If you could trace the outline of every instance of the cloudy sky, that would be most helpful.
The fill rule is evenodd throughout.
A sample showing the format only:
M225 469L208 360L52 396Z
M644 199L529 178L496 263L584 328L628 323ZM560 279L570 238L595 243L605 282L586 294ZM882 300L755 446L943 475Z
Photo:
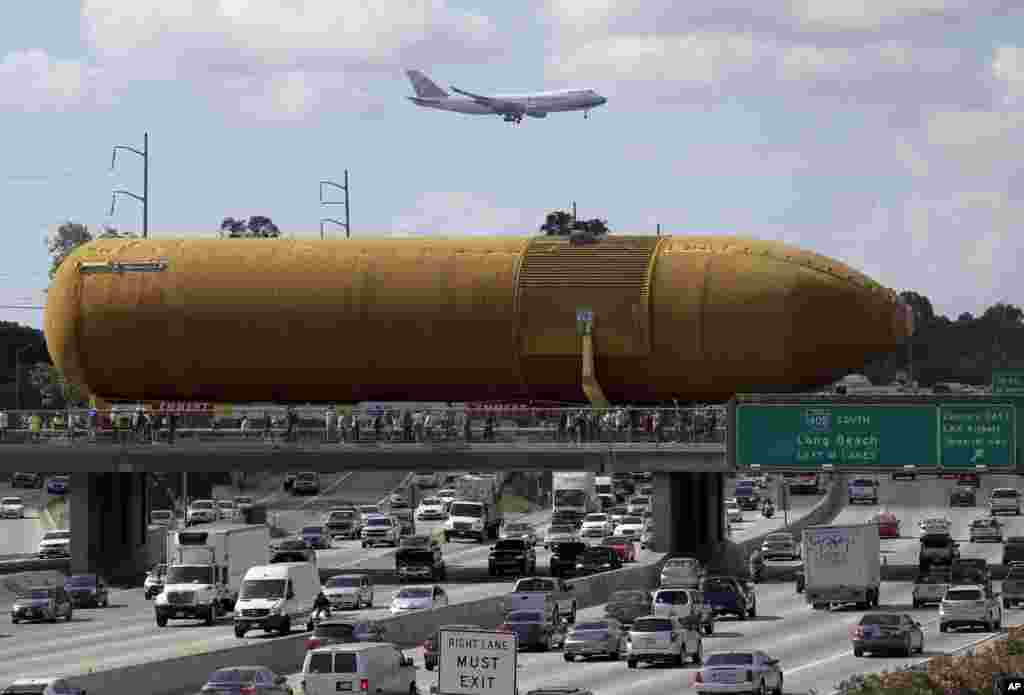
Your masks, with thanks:
M61 0L5 10L0 29L0 127L5 134L0 169L7 247L0 273L0 305L41 305L47 265L45 234L64 219L137 231L142 217L135 201L122 198L112 219L107 217L112 188L141 192L141 163L129 154L109 173L112 145L141 146L144 130L151 135L151 236L214 235L222 217L266 213L289 235L317 237L320 217L339 213L318 206L318 181L351 175L352 227L356 235L521 234L534 232L547 211L577 202L580 216L605 218L616 232L717 233L779 239L844 260L890 287L924 292L947 315L978 311L997 300L1024 302L1018 267L1022 247L1014 221L1024 220L1024 171L1019 164L1024 136L1024 12L1020 0L731 0L698 4L666 0L555 0L509 3L433 0L82 0ZM610 99L586 121L576 112L511 126L496 118L420 110L403 98L412 93L402 71L416 66L442 84L484 93L592 87ZM0 317L40 326L42 312L3 308Z

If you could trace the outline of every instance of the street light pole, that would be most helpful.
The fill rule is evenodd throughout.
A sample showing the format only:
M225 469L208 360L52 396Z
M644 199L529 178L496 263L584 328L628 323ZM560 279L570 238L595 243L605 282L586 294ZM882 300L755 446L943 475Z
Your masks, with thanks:
M350 238L350 209L349 186L349 173L347 169L344 172L344 184L342 185L333 181L325 180L320 181L320 206L335 205L344 205L345 213L345 218L344 222L333 218L321 218L321 239L324 239L324 222L332 222L344 227L346 232L346 238ZM344 192L344 201L333 201L325 199L324 190L325 186L333 187Z
M16 371L16 409L20 411L22 408L22 380L21 359L21 355L33 346L29 345L26 345L16 349L15 353Z
M115 169L117 150L123 150L138 154L143 160L143 192L141 196L125 190L116 190L112 192L110 215L114 213L116 197L119 194L128 196L137 200L142 204L143 218L143 225L142 238L148 238L148 213L149 191L148 172L149 168L148 149L148 131L144 136L144 142L142 150L124 145L115 145L112 152L111 171Z

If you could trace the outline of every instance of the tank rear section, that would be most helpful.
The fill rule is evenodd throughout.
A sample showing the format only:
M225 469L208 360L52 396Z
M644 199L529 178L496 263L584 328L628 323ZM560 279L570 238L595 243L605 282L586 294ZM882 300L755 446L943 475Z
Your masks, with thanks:
M525 239L469 239L460 241L104 240L86 244L64 262L53 284L46 310L46 333L54 362L95 394L111 400L170 400L316 402L407 399L421 393L482 400L503 398L522 390L515 357L514 279ZM165 265L162 270L142 271L145 263Z

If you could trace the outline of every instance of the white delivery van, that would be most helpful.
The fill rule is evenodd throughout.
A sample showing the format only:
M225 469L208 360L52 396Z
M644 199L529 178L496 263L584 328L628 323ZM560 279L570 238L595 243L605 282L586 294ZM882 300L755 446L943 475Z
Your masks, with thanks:
M391 643L347 643L318 648L308 651L303 664L301 686L305 695L335 695L339 692L358 694L405 695L416 695L416 669L410 656L406 657L398 647Z
M313 627L312 617L315 600L320 590L318 573L313 563L298 563L280 563L250 568L244 577L235 607L234 625L236 637L243 637L248 630L259 628L267 632L276 631L288 635L294 625L304 625L308 631Z

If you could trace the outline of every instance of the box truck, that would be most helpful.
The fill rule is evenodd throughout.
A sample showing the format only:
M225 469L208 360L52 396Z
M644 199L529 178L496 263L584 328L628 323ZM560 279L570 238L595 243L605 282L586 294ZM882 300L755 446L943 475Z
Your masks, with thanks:
M552 476L552 506L555 511L569 511L583 515L600 510L595 485L595 474L588 472L554 472Z
M838 526L813 526L805 529L802 535L806 601L816 609L822 609L835 604L857 604L860 609L878 607L881 578L880 543L877 524Z
M270 543L269 528L263 525L244 525L221 523L196 529L171 532L168 538L167 572L163 592L156 597L155 614L157 626L164 627L170 619L202 619L209 625L214 624L220 615L233 610L243 578L250 567L268 564Z

